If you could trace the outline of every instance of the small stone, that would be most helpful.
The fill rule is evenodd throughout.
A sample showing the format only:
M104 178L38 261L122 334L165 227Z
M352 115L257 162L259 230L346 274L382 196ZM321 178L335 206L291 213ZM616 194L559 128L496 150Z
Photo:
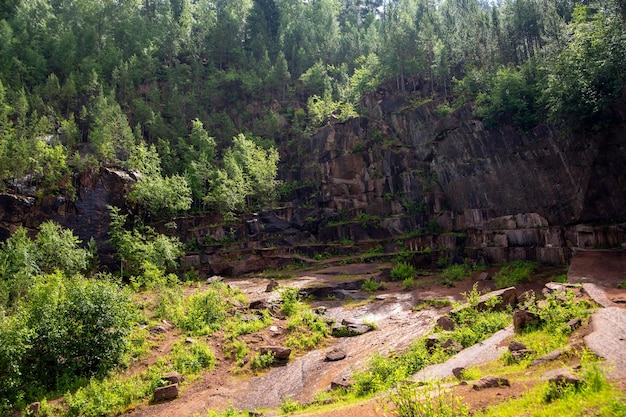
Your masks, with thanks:
M291 352L290 348L275 346L260 347L260 352L263 356L269 353L273 353L275 359L279 361L285 361L289 359Z
M480 390L489 388L493 388L505 386L510 386L510 383L508 379L499 377L489 376L483 378L473 385L472 388L475 390Z
M446 316L442 316L437 320L437 324L442 330L446 331L450 331L454 330L455 326L454 322L450 317Z
M170 383L171 384L178 384L182 382L183 381L183 377L177 372L176 371L172 371L167 374L162 378L161 379Z
M346 352L340 349L334 349L328 352L327 353L325 359L327 361L337 361L345 359L346 355Z
M489 273L487 272L483 272L479 275L478 280L481 281L485 281L489 279Z
M185 343L190 344L196 343L194 342L196 341L192 338L188 337L185 339Z
M38 414L40 411L41 406L40 402L32 402L28 407L29 412L33 415L38 415Z
M352 385L352 382L351 382L345 378L341 378L340 380L335 380L331 382L330 386L330 390L344 389L345 390L349 389Z
M539 325L539 316L536 314L526 310L516 310L513 315L513 320L515 331L521 330L532 325Z
M461 380L463 377L463 371L465 371L465 368L463 367L457 367L452 369L452 374L459 380Z
M206 280L206 284L208 285L213 283L216 282L221 282L225 279L223 277L216 275L214 275Z
M566 369L562 369L551 372L547 375L548 381L555 384L560 387L564 387L569 385L577 387L583 384L583 379L579 376ZM543 376L546 377L546 375Z
M579 318L575 318L567 322L567 326L571 328L570 329L574 330L578 328L582 325L582 320Z
M162 387L156 388L154 392L154 401L156 402L172 400L178 397L179 392L178 388L178 384L173 384Z
M558 359L563 355L563 351L560 349L558 349L532 361L529 365L531 367L540 365L544 363L554 361Z
M279 285L277 281L273 279L268 283L268 284L265 291L268 292L273 292L277 287L278 289Z
M327 310L325 306L322 306L315 308L314 312L319 315L323 315L325 314Z
M155 326L150 329L150 333L155 334L163 334L167 333L167 329L164 327L160 325L156 325L158 326Z
M263 300L257 300L250 302L249 307L250 309L255 310L261 310L270 309L271 306L267 301Z
M441 347L451 352L455 352L457 353L463 350L463 346L457 342L456 342L451 339L447 339L444 343L441 344Z
M513 341L509 343L508 349L511 353L512 352L524 350L528 349L527 348L525 344L521 342L517 341Z

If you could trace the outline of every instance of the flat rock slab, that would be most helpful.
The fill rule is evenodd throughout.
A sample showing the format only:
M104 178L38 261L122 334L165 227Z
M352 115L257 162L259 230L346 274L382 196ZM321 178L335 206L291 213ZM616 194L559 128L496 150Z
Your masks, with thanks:
M568 272L568 282L573 283L583 283L592 282L609 287L613 287L624 279L623 274L626 269L626 251L622 250L588 250L576 249L573 256Z
M604 290L594 284L590 283L586 283L582 285L584 292L598 304L603 307L612 307L617 305L608 298Z
M608 366L609 377L621 379L626 378L626 310L616 307L609 307L596 310L592 316L591 320L592 332L584 338L585 345L599 356L605 359Z
M506 346L500 346L504 340L514 335L513 326L509 326L497 332L489 338L475 345L463 350L444 363L429 366L421 370L412 377L418 381L423 381L440 379L452 376L454 368L468 368L472 366L492 361L501 356L507 350Z

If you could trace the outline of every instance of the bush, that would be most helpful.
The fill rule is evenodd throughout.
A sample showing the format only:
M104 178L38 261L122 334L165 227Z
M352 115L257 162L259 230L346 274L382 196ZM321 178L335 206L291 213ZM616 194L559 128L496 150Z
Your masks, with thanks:
M59 386L80 377L104 374L118 363L127 349L127 339L133 324L133 305L129 294L110 282L79 277L67 278L59 273L38 278L26 298L20 300L15 314L10 317L0 316L0 370L3 392L7 392L3 407L14 406L23 393L32 393L38 390L64 389L68 386Z
M391 273L391 281L402 281L408 278L412 278L416 275L417 271L413 266L405 262L401 262L392 268Z
M177 325L182 329L199 335L212 333L220 328L226 318L228 305L224 299L223 294L213 288L202 293L192 295L187 302L188 307L185 316L179 319Z

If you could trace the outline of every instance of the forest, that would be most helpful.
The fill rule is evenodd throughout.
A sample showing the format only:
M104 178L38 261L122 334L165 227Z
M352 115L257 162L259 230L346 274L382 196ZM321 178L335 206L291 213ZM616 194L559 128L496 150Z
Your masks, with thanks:
M191 212L215 212L230 220L241 214L274 206L289 196L291 162L281 157L281 147L310 136L321 126L361 116L362 98L385 83L401 94L419 91L422 100L437 98L439 112L448 114L468 102L487 128L505 124L525 132L543 123L601 131L614 119L612 103L626 92L626 0L7 0L0 3L0 191L77 199L76 178L81 173L107 166L136 171L138 178L127 199L139 208L139 219L130 219L117 208L111 207L111 241L123 269L118 276L98 272L96 243L84 242L52 222L45 222L36 238L21 229L0 246L0 415L50 392L61 393L77 385L77 379L104 374L122 361L135 317L129 288L122 289L122 276L132 289L149 289L177 279L169 273L184 249L179 240L156 233L147 223Z

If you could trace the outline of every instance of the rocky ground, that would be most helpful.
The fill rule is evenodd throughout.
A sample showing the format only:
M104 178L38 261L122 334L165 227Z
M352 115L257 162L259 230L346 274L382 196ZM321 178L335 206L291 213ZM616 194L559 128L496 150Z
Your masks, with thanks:
M321 291L338 291L337 296L350 296L354 301L348 303L340 299L313 302L316 307L326 307L326 315L340 321L344 319L377 323L377 329L357 337L332 339L322 348L291 359L287 364L273 368L261 376L238 376L232 374L233 362L220 356L218 365L214 371L185 386L177 400L142 406L126 414L135 417L191 416L205 413L207 409L220 410L231 405L238 409L265 410L265 415L275 415L274 409L287 397L302 402L308 401L318 392L327 390L332 382L344 381L373 354L404 350L416 338L430 330L436 317L443 311L431 310L414 312L410 309L421 300L446 297L455 300L462 299L461 293L468 291L479 278L479 273L452 288L437 286L427 277L421 277L413 291L406 291L399 284L387 283L387 289L377 292L375 301L357 302L370 298L369 294L350 289L346 282L378 276L389 265L366 264L354 264L309 271L279 284L307 288L313 287ZM573 337L585 342L617 370L611 377L624 381L623 369L626 369L626 343L622 337L626 332L626 305L621 300L626 299L626 290L617 289L617 284L623 281L625 272L608 274L605 267L598 267L598 274L594 273L594 264L612 265L611 270L626 271L626 257L609 252L602 254L586 251L574 259L568 275L569 280L579 282L584 274L585 288L595 297L608 299L612 304L598 311L588 325L578 330ZM434 378L449 375L454 367L471 365L497 357L512 339L512 330L508 329L475 347L462 352L449 363L425 370L415 378ZM456 385L449 388L475 410L496 402L519 396L537 381L533 379L523 382L513 382L511 386L477 392L471 389L471 385ZM384 415L386 406L381 397L317 414L326 417ZM228 280L229 284L241 289L252 300L267 300L277 294L265 292L269 279L251 277ZM250 336L247 341L253 349L265 345L280 345L284 339L284 321L277 320L271 328L261 333ZM539 293L550 277L563 273L563 269L543 267L532 282L518 287L518 293L532 289ZM179 336L173 328L161 342L151 361L166 353ZM336 349L346 354L344 360L328 361L325 356ZM494 285L488 280L479 280L479 289L484 292ZM220 353L219 338L215 338L214 350Z

